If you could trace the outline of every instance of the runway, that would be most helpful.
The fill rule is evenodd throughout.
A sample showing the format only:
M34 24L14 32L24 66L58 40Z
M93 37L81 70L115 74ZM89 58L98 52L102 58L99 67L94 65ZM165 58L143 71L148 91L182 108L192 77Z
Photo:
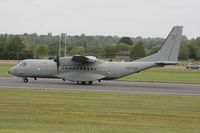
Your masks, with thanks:
M37 89L58 90L62 90L83 91L90 91L109 92L113 92L134 93L155 94L163 94L184 95L189 95L200 96L200 84L185 84L165 83L158 83L140 82L136 82L116 81L102 81L101 83L97 82L93 82L95 83L91 85L78 85L75 83L70 82L66 81L62 81L61 79L40 79L36 80L30 78L28 83L24 83L21 78L13 77L0 77L0 88L2 89L6 88L7 89L13 88L20 89Z

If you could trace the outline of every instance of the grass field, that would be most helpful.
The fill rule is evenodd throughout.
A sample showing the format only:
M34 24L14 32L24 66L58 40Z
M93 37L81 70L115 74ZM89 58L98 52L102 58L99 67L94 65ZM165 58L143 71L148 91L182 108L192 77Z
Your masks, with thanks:
M8 71L12 66L15 66L10 64L5 64L4 66L4 64L0 64L0 76L9 76Z
M200 97L194 96L157 95L135 94L113 93L77 92L61 91L33 90L21 90L17 89L9 90L4 90L0 89L0 133L200 133Z
M189 70L181 68L180 69L170 68L153 68L139 73L127 76L120 79L120 80L133 81L137 81L142 82L140 81L149 82L163 82L180 83L200 83L200 70Z

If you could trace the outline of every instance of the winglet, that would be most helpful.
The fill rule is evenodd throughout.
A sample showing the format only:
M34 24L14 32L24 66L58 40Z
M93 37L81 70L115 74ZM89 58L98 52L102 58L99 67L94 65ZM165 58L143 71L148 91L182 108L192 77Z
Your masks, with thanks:
M178 58L179 51L182 37L182 32L183 26L175 26L171 31L164 43L161 49L156 53L152 55L136 60L136 62L147 62L151 61L160 62L174 62L174 64L177 62Z

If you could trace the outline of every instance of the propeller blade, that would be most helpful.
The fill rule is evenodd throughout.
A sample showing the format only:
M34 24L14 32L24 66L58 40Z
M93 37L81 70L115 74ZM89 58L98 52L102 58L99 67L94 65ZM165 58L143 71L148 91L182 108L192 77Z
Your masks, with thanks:
M58 55L54 61L55 63L56 61L57 71L59 74L59 66L60 64L59 57Z

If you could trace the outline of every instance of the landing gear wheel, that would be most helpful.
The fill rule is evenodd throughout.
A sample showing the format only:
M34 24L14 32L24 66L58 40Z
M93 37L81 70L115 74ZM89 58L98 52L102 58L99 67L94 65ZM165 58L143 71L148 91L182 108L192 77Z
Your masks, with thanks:
M25 78L23 79L24 83L27 83L29 81L27 80L29 79Z
M87 83L83 81L80 83L83 84L83 85Z
M92 81L89 81L88 84L91 85L92 83Z

